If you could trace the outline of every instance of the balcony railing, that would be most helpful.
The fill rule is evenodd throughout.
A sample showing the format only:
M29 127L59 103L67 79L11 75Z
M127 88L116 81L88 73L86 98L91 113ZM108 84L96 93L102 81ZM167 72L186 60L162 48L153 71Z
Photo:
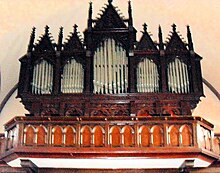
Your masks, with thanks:
M40 149L37 151L47 152L41 149L49 149L63 151L66 149L69 151L73 150L76 152L87 152L92 149L94 153L102 151L103 153L107 153L122 151L129 151L129 153L136 153L136 151L154 151L159 154L165 152L169 153L172 149L179 152L194 149L199 149L214 157L218 157L220 153L219 146L219 136L214 137L213 129L213 125L199 117L186 116L180 117L139 117L135 116L125 117L87 117L83 116L79 117L60 117L16 117L5 125L6 137L1 143L1 153L4 157L15 150L24 147L26 153L31 152L35 149Z

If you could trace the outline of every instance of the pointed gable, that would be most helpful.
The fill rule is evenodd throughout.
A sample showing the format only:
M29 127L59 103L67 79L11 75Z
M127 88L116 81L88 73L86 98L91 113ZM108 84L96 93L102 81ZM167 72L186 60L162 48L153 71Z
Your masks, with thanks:
M64 50L67 51L74 51L74 50L78 51L82 51L84 50L83 45L78 35L77 28L79 26L75 25L74 26L74 32L72 33L71 34L67 40L67 41L64 45Z
M167 42L166 50L169 51L175 51L175 50L179 51L183 50L181 51L187 51L187 49L186 44L185 44L177 33L176 30L176 25L174 24L171 26L173 27L173 31L170 39L169 40L168 44Z
M135 49L140 50L149 50L156 51L157 49L156 45L155 44L151 38L148 32L147 31L147 26L146 24L142 25L144 26L144 31L142 36L140 40L137 45L137 48Z
M113 6L111 1L109 1L109 3L103 12L103 15L102 13L100 17L95 23L94 29L95 27L95 29L112 28L127 28L127 27L124 22L123 20L116 10L114 6Z
M53 38L49 35L51 35L49 32L49 28L47 25L45 28L45 33L42 37L41 35L39 42L35 45L35 51L43 52L46 51L53 51L51 52L55 51L55 48L53 44L51 38Z

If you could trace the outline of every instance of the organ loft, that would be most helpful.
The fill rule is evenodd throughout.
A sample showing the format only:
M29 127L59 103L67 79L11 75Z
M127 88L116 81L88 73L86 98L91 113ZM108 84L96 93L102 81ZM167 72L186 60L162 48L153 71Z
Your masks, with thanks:
M72 160L72 164L64 167L78 169L74 163L78 159L88 162L87 167L83 164L85 169L90 169L89 164L90 160L105 159L104 169L121 169L120 165L115 167L108 167L109 158L116 162L118 158L143 160L146 164L137 166L127 165L127 169L150 169L157 168L159 172L166 168L172 171L186 172L190 169L204 168L219 160L219 144L214 137L213 125L201 118L192 116L192 111L197 105L203 95L202 77L200 61L202 59L194 50L190 27L186 26L187 43L180 37L175 24L172 25L171 32L167 42L165 42L161 26L159 26L157 43L153 41L148 31L147 24L143 23L143 31L139 41L136 37L137 31L133 25L132 8L130 0L128 4L128 17L124 18L118 12L112 1L108 0L101 15L94 20L93 15L92 3L89 4L87 27L84 32L84 39L82 40L75 24L68 38L64 40L62 26L59 32L57 42L53 40L47 25L44 34L36 41L34 27L31 34L27 52L20 60L21 64L18 91L18 96L25 107L30 113L23 117L17 117L10 121L5 127L7 134L2 160L12 165L16 165L14 160L20 160L21 164L16 166L33 169L43 167L39 161L43 158L50 158L49 164L57 158L63 163L62 159ZM151 162L156 159L156 166L159 162L159 167L151 166ZM164 159L168 159L171 163L160 162ZM63 168L58 166L57 170Z

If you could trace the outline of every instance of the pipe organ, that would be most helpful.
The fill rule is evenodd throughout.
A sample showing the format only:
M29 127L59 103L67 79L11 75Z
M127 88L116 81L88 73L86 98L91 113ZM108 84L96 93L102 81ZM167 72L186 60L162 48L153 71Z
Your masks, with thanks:
M188 93L190 92L189 85L189 77L187 65L183 62L182 62L177 58L175 58L175 60L169 63L168 66L167 72L168 78L168 84L169 92L176 93Z
M83 92L84 84L84 71L82 65L79 63L73 58L72 59L68 61L65 65L63 69L63 73L61 77L61 92L64 93L81 93Z
M121 44L116 42L114 39L109 38L102 41L96 50L94 54L93 71L94 75L93 84L94 88L93 92L97 94L111 94L122 93L126 93L128 89L128 59L126 55L126 51L122 46Z
M46 60L42 60L41 62L34 65L33 71L32 88L32 93L35 94L39 95L44 94L51 94L51 93L53 89L53 65L52 65L48 62Z
M84 39L83 42L77 30L77 25L74 25L74 29L65 42L63 36L63 28L61 27L59 33L57 43L54 42L48 26L45 27L45 32L35 44L35 28L33 28L30 38L27 53L20 59L21 65L20 75L18 89L18 94L26 108L31 114L38 116L56 115L67 116L71 115L84 116L137 116L141 115L146 116L150 115L154 116L165 115L172 112L178 115L191 115L191 109L195 108L203 93L200 61L202 57L195 53L189 28L187 26L187 31L188 43L184 43L180 37L176 29L176 25L172 25L172 31L168 42L163 42L163 36L161 27L158 28L158 41L154 42L147 30L147 24L143 24L143 31L140 40L136 40L136 36L137 30L134 28L133 23L131 4L129 5L128 14L129 18L127 19L120 16L112 3L113 1L109 0L107 5L98 19L92 19L92 3L90 3L87 27L84 33Z
M137 91L140 92L159 92L159 76L157 66L153 61L147 58L145 58L138 64L137 71Z

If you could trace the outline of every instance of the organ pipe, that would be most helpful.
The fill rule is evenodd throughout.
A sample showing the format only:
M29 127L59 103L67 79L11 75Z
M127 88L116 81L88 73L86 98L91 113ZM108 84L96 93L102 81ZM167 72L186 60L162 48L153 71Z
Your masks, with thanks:
M189 87L189 81L188 70L187 65L183 62L181 62L177 57L175 60L169 63L167 73L168 71L168 88L170 92L177 93L188 93L190 92Z
M83 84L84 78L84 73L82 65L76 61L74 57L72 57L72 59L66 63L66 64L63 69L63 72L61 82L61 92L64 93L81 93L83 92L83 88L84 82Z
M126 52L122 46L122 45L118 43L113 39L109 38L102 41L96 50L94 54L94 61L93 66L94 70L93 75L94 73L93 86L94 84L93 90L94 88L93 92L97 94L111 94L122 93L126 93L127 91L128 83L127 85L128 77L128 59L126 56Z
M53 85L53 66L45 60L42 60L42 61L34 66L33 71L32 85L32 89L31 90L33 94L39 94L37 95L44 94L51 94Z
M137 91L140 92L158 92L159 90L159 76L157 68L157 65L152 61L147 58L145 58L138 64L137 71Z

